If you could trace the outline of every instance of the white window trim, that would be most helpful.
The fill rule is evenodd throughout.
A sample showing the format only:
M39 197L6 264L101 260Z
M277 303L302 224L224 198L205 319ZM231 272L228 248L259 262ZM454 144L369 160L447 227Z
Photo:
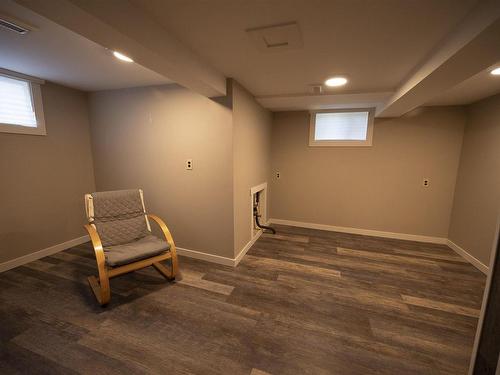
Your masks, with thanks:
M45 82L37 78L10 71L5 69L0 69L0 75L10 78L28 82L31 90L31 97L33 102L33 106L37 123L37 127L29 127L20 125L0 123L0 133L26 134L31 135L46 135L46 131L41 90L41 85Z
M367 147L372 146L374 116L375 112L373 108L351 108L347 109L341 109L319 110L310 112L309 142L309 146L316 147L349 147L353 146L358 147L362 146ZM366 140L315 140L315 122L317 113L344 113L347 112L368 112L368 119L367 136Z

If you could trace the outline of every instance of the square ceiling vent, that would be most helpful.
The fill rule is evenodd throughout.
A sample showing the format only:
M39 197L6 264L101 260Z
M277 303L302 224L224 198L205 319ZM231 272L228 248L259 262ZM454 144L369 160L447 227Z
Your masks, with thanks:
M269 52L290 49L298 49L303 47L302 36L298 24L295 22L283 24L249 29L245 30L257 48L264 52Z

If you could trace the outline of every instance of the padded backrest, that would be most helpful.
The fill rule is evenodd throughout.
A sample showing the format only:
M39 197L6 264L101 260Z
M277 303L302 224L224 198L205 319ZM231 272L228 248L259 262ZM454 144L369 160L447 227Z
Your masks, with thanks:
M141 189L125 190L101 192L97 192L85 195L87 217L90 223L95 226L104 247L107 247L131 242L146 236L149 232L149 224L145 216L145 211Z

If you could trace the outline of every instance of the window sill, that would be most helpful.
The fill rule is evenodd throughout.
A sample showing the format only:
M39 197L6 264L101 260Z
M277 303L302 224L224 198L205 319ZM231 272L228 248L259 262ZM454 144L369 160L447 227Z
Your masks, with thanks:
M310 147L369 147L373 146L371 140L349 141L341 141L343 140L335 141L318 141L312 140L308 143Z
M39 127L30 127L17 125L7 124L0 124L0 133L6 133L19 134L32 135L45 136L46 132L45 127L37 126Z

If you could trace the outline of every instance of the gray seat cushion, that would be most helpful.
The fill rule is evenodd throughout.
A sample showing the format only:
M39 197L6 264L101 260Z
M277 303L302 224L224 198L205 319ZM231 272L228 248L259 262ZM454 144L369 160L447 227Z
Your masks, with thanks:
M94 214L92 223L96 226L97 231L104 247L110 247L135 241L150 234L147 225L140 192L137 188L136 190L126 190L102 192L97 192L92 194Z
M161 254L170 249L170 243L160 239L153 235L148 235L130 243L106 247L104 247L106 262L109 266L114 267L123 265Z

